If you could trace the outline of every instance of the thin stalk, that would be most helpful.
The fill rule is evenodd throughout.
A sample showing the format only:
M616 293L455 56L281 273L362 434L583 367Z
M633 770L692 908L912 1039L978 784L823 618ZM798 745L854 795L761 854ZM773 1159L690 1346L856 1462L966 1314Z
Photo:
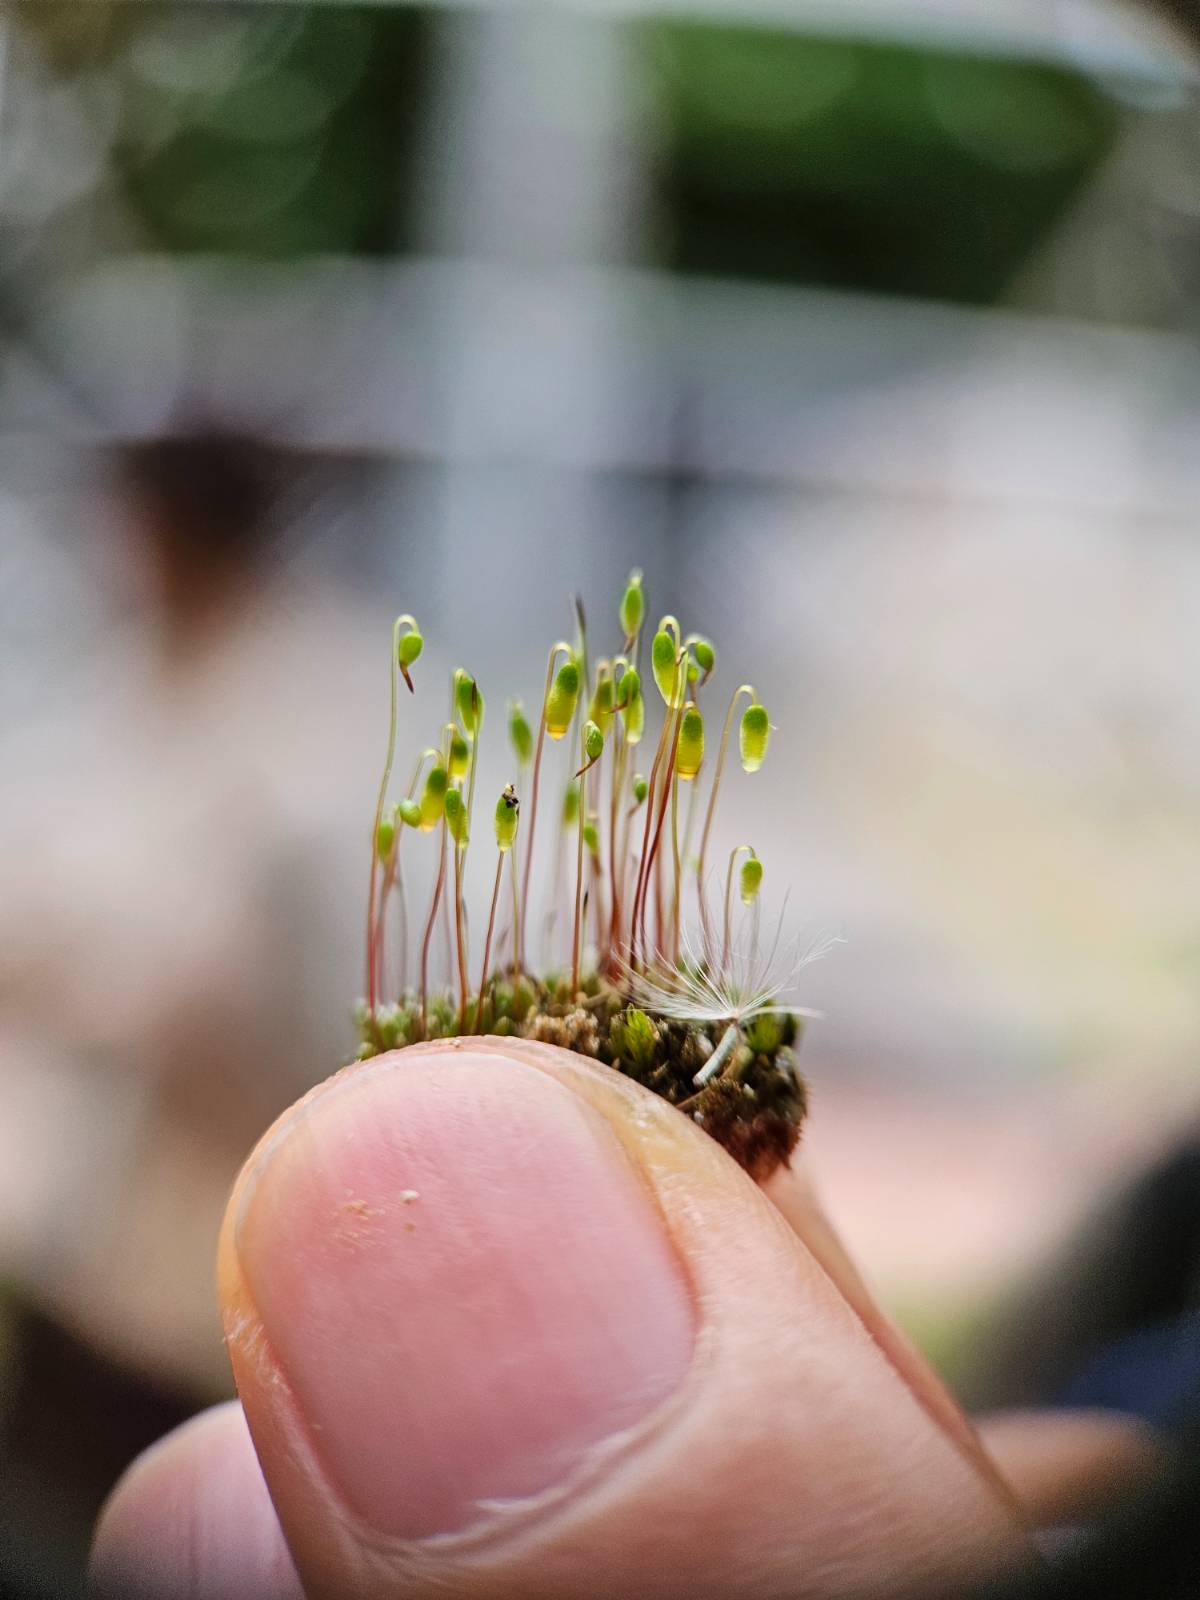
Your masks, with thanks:
M510 874L510 880L512 895L512 966L514 978L514 983L520 970L517 961L517 953L519 946L520 922L520 913L515 854L514 853Z
M682 718L682 704L678 711L670 713L669 722L671 732L667 765L661 788L657 818L649 848L649 860L643 864L643 888L641 910L641 935L643 948L645 944L646 905L650 882L650 875L657 858L667 810L670 786L674 772L678 737L678 726ZM659 880L656 884L656 915L659 921L658 938L661 949L661 924L662 916Z
M479 727L470 737L471 751L468 773L466 804L467 816L467 836L461 848L465 864L465 858L470 840L470 829L473 812L477 771L477 752Z
M395 885L398 903L399 923L399 990L398 997L402 1000L407 991L408 956L409 952L409 924L406 895L400 855L405 829L403 825L397 827L394 852L395 872ZM417 757L406 793L408 800L414 797L423 766L430 757L438 759L440 752L432 747L428 747Z
M578 993L582 937L581 920L581 904L583 884L584 830L586 814L586 789L588 768L581 734L580 745L585 764L578 775L579 789L579 807L577 821L577 847L576 880L573 926L572 969L572 998Z
M445 972L445 981L448 988L452 983L455 966L453 922L450 893L446 893L443 900L441 918L443 942L443 961Z
M736 846L730 855L727 873L724 898L724 927L721 966L721 972L727 971L729 963L732 938L732 890L734 867L737 856L744 851L749 852L751 847L745 844Z
M469 990L463 920L462 866L464 851L462 846L455 845L454 853L455 926L460 997L459 1016L459 1031L465 1032Z
M646 799L646 818L644 827L642 848L631 914L630 939L630 965L635 971L638 963L638 940L639 912L644 902L648 879L650 836L656 796L656 784L664 752L667 746L669 730L673 715L670 706L666 710L648 781L648 791ZM672 698L675 698L675 687L673 683Z
M678 789L680 780L677 772L672 778L671 801L671 837L674 875L671 917L671 956L673 966L678 964L680 940L681 882L681 862L678 823Z
M607 933L602 942L601 965L611 973L613 956L619 937L622 881L624 877L624 863L618 852L618 831L620 820L620 801L625 779L629 747L624 735L625 729L621 714L623 708L619 702L619 678L614 685L614 717L612 725L615 734L620 729L620 737L616 738L611 763L609 833L610 851L609 867L611 908ZM627 670L628 664L624 657L619 657L613 662L614 674L618 665Z
M604 870L599 857L594 855L591 859L592 880L590 893L594 904L597 948L598 952L603 948L607 926L603 900Z
M655 939L654 951L661 956L668 953L664 935L665 916L664 901L665 851L659 849L659 836L657 832L652 847L654 855L653 883L654 887ZM665 825L670 787L670 777L664 782L663 795L663 814L662 821Z
M441 825L439 845L439 864L429 916L426 925L422 944L421 965L421 1037L427 1036L428 992L428 961L431 940L436 919L445 875L447 825L443 814Z
M540 772L546 729L547 704L552 686L557 658L561 654L572 655L571 646L559 640L551 649L549 656L533 767L529 824L526 840L525 857L521 896L520 937L515 945L517 974L524 969L524 931L528 918L528 905L538 804Z
M750 685L741 685L733 692L723 726L701 841L697 870L697 886L706 959L710 957L710 931L706 903L704 883L707 851L718 799L727 749L737 701L745 693L753 700L757 698L755 689Z
M409 936L406 892L399 862L399 841L397 841L397 862L396 883L399 924L399 997L402 1001L407 991L407 973Z
M388 897L395 879L400 831L398 828L392 850L384 867L383 879L380 889L376 925L375 952L377 993L384 988L386 915Z
M373 1020L376 1014L377 1003L375 938L379 864L377 843L394 759L397 725L397 695L398 655L401 632L405 626L415 629L417 625L414 618L404 613L393 623L390 665L390 703L389 730L386 755L378 796L370 844L371 862L367 919L366 981L368 1010Z
M682 860L685 874L687 863L690 859L695 820L698 807L698 797L700 790L700 775L699 772L690 785L690 789L681 850Z
M648 782L646 822L643 833L643 844L631 916L630 965L636 970L638 960L637 941L640 911L644 928L644 900L648 890L648 877L651 858L650 847L650 832L656 797L656 782L667 740L672 717L672 706L668 702ZM681 693L682 687L679 676L686 653L680 647L680 628L674 616L666 616L660 622L660 630L673 633L677 649L672 681L670 701L674 701Z
M481 976L472 1032L478 1034L480 1027L482 1008L487 984L493 934L503 866L506 851L499 851L498 859L485 942Z
M656 801L656 782L664 753L670 748L668 776L664 781L663 797L665 801L665 786L674 767L675 744L677 743L676 710L668 705L651 771L646 802L647 812L643 835L642 858L639 865L638 882L634 897L631 928L631 964L636 970L638 954L638 935L640 929L644 946L645 902L648 894L650 870L653 864L654 850L651 845L651 830ZM678 712L681 717L683 702L679 692L679 673L683 667L684 653L680 652L676 660L671 699L680 698L681 702ZM665 803L661 809L665 814Z
M611 908L604 962L607 968L616 944L619 932L621 879L623 865L618 854L618 831L620 798L623 782L627 746L622 736L613 752L609 819Z

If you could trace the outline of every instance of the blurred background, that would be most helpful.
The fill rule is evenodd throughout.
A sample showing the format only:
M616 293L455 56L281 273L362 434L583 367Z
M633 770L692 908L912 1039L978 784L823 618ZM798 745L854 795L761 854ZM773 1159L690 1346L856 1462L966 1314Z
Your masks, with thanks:
M1200 1017L1200 539L1200 118L1195 57L1168 9L1080 0L722 0L538 6L35 2L0 17L0 1489L0 1537L18 1559L75 1580L99 1497L142 1444L227 1388L210 1268L225 1192L247 1148L280 1108L353 1054L370 818L386 729L388 625L400 608L422 619L426 684L463 661L492 709L482 791L508 777L501 707L509 692L537 705L547 644L569 627L575 589L607 642L628 568L644 568L650 607L716 638L723 694L751 678L779 726L765 772L724 791L725 834L754 840L790 929L842 930L848 942L807 974L802 1000L827 1012L804 1045L815 1108L805 1148L824 1195L885 1304L978 1404L1048 1394L1005 1354L1005 1319L1052 1314L1064 1249L1193 1133ZM1162 1260L1157 1311L1174 1311L1196 1257ZM1045 1335L1062 1375L1092 1348L1080 1328ZM492 868L480 853L471 890L479 922Z

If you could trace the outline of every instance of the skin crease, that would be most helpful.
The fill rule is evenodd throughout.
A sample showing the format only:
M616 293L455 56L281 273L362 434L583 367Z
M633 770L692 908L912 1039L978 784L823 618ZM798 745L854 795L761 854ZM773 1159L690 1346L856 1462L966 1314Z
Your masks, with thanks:
M261 1140L235 1188L222 1237L218 1278L229 1352L251 1432L298 1569L310 1595L520 1597L531 1600L633 1592L648 1599L920 1594L939 1582L1020 1558L1026 1547L1017 1515L960 1414L917 1358L894 1345L801 1185L774 1184L778 1209L706 1135L662 1101L619 1075L554 1047L488 1038L423 1045L349 1069L312 1092ZM263 1328L238 1260L234 1228L248 1188L296 1119L321 1119L324 1100L370 1073L402 1095L401 1072L449 1068L473 1047L508 1056L528 1074L546 1074L580 1098L601 1137L617 1140L656 1205L690 1284L700 1326L694 1358L682 1385L618 1456L560 1500L517 1508L460 1536L407 1543L373 1534L347 1512ZM848 1273L848 1296L834 1283ZM536 1080L518 1090L537 1094Z

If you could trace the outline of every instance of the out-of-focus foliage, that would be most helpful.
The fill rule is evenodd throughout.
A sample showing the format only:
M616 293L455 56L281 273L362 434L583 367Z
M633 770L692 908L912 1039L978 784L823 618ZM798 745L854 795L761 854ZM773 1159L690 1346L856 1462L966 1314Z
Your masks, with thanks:
M403 177L423 98L429 16L417 7L184 4L40 4L21 6L21 23L38 39L49 63L62 74L92 79L95 101L117 111L110 143L109 178L137 213L150 245L159 249L273 256L329 251L386 253L404 246Z
M713 274L777 278L978 303L992 301L1111 147L1120 110L1096 82L1066 67L1041 62L740 27L671 22L647 30L657 87L667 113L667 157L659 172L660 199L675 220L671 256L676 267Z

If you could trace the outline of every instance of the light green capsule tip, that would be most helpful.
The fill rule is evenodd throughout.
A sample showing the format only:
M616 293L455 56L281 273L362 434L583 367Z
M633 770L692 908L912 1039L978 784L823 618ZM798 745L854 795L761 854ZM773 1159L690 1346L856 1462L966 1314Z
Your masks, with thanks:
M653 638L651 649L652 668L656 683L665 702L670 702L675 671L675 649L674 642L670 634L660 630Z
M639 687L636 697L631 699L623 713L625 741L630 746L638 745L644 735L646 715L645 698Z
M519 801L515 790L511 784L506 786L497 802L494 815L495 836L500 851L505 852L513 845L517 831L519 812Z
M741 763L746 773L753 773L761 767L766 754L769 740L770 726L765 707L755 702L746 709L742 716L739 733L739 744Z
M645 603L641 571L635 568L630 574L620 605L620 621L626 640L632 640L639 631L645 612Z
M702 715L694 706L685 711L681 721L676 753L676 772L681 779L690 780L698 773L704 757L704 725Z
M522 703L518 700L510 703L509 712L509 732L510 740L519 763L523 766L530 762L533 751L533 740L532 731L524 713Z
M455 702L460 720L466 733L473 738L478 734L483 718L483 698L478 688L477 681L461 668L455 672Z
M545 712L546 730L552 739L561 739L569 727L574 716L580 684L580 675L577 663L572 659L564 662L559 668L547 699Z
M427 775L419 807L420 819L420 826L423 831L429 831L440 821L443 814L448 786L448 774L445 768L439 764L431 768Z
M614 714L614 683L610 674L606 674L598 678L589 709L589 717L603 732L607 732Z
M687 678L686 663L680 667L676 642L669 632L660 630L653 638L651 650L651 663L656 684L666 705L675 710L681 705Z
M740 886L741 898L746 905L750 905L756 898L760 889L763 875L763 864L758 858L751 856L743 863L740 873Z
M391 853L395 836L395 824L392 818L385 815L380 821L377 832L376 843L377 854L380 860L386 862Z
M460 790L451 787L446 793L444 802L447 825L456 844L467 843L468 825L469 820L466 805Z

